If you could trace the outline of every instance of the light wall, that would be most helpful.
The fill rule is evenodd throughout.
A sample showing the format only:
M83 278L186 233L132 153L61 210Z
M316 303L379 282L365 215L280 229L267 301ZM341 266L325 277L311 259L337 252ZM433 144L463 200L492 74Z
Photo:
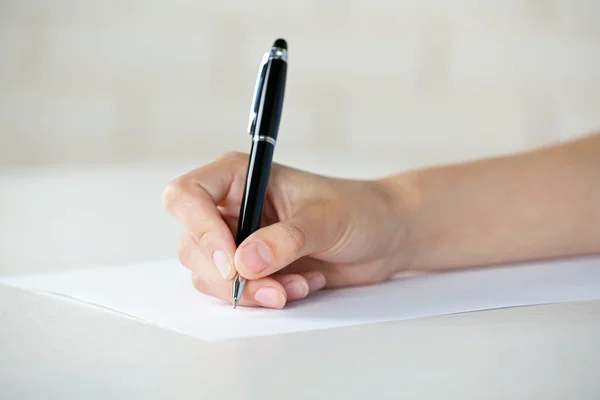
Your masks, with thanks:
M252 90L261 54L280 36L288 39L290 51L289 79L277 155L283 163L287 154L338 154L386 160L411 160L408 164L425 164L515 151L587 133L600 127L600 2L592 0L404 1L397 0L343 1L304 0L286 1L154 1L4 0L0 2L0 159L1 165L66 164L190 160L216 156L228 150L248 150L249 140L245 133Z

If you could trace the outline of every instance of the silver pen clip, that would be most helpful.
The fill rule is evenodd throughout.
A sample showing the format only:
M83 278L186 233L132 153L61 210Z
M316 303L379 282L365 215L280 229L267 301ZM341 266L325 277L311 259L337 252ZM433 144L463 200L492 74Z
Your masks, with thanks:
M263 55L259 69L254 91L251 107L248 126L248 133L253 136L256 126L256 122L258 111L260 95L261 95L262 89L264 82L266 67L270 57L270 52L268 52Z

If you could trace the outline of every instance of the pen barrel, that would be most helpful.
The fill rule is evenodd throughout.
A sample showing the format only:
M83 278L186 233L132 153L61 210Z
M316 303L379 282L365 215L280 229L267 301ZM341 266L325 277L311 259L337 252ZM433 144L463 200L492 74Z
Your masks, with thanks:
M256 129L254 133L261 136L267 136L277 140L284 99L287 73L287 62L280 59L272 59L268 64L264 86L264 94L258 108Z
M236 238L236 245L240 245L247 237L260 228L263 210L263 206L266 199L268 184L275 144L267 141L257 140L259 136L255 136L252 142L245 185L244 194L240 208L238 227Z

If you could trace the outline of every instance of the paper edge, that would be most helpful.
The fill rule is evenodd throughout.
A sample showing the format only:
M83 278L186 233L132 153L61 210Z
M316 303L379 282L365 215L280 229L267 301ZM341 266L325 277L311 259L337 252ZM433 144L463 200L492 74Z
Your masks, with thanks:
M147 325L206 342L220 342L234 340L242 340L279 335L299 334L300 333L362 326L400 321L408 321L460 314L478 313L482 312L514 308L529 307L557 304L577 303L587 301L591 299L564 300L541 302L494 307L489 307L465 311L453 311L418 317L388 318L377 321L371 321L341 325L333 327L320 327L304 329L296 331L286 331L282 332L253 334L249 336L231 336L223 338L210 338L200 337L191 333L157 323L96 303L84 300L80 298L49 290L41 289L34 286L25 286L16 284L11 280L16 279L56 275L71 271L56 271L43 273L35 273L19 275L0 275L0 284L35 294L57 299L63 301L68 300L73 303L110 314L127 318ZM94 270L126 268L132 264L120 264L122 265L100 266L74 270L73 272ZM414 276L408 271L394 276L391 280L401 279ZM156 260L145 263L157 264L174 260L171 258ZM416 276L448 273L453 271L436 272L430 273L415 273ZM596 256L576 257L577 260L596 259ZM555 262L566 261L563 259L550 260L547 262ZM538 262L532 262L525 265L534 265ZM520 264L506 266L519 266Z
M99 304L88 301L69 295L53 291L30 287L21 286L12 284L5 281L0 281L0 285L2 285L43 297L52 298L67 303L75 304L80 307L92 309L95 311L102 311L109 315L121 317L165 330L170 331L197 339L207 341L216 341L214 340L207 340L176 329L159 324L134 315Z
M518 308L532 307L557 304L578 303L584 302L587 300L559 301L543 302L537 303L478 309L466 311L456 311L419 317L393 318L377 321L348 324L332 327L321 327L305 329L298 331L271 333L254 334L250 336L240 336L226 337L222 339L206 338L199 337L190 333L174 328L166 326L105 306L68 295L52 291L35 288L30 288L9 284L5 282L0 282L0 284L37 295L56 299L65 303L70 302L82 308L85 306L96 311L102 311L109 315L121 317L166 331L182 335L197 340L213 343L237 340L247 340L257 338L263 338L273 336L301 334L304 333L339 329L405 321L421 320L454 315L480 313L490 311Z

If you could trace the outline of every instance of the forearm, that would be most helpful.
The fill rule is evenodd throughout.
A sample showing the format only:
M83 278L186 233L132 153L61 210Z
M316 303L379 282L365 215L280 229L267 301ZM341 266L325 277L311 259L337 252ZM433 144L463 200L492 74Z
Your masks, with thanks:
M520 154L414 171L389 179L407 206L409 239L415 255L411 263L414 268L430 270L479 266L555 257L590 254L600 252L600 134L575 141Z

